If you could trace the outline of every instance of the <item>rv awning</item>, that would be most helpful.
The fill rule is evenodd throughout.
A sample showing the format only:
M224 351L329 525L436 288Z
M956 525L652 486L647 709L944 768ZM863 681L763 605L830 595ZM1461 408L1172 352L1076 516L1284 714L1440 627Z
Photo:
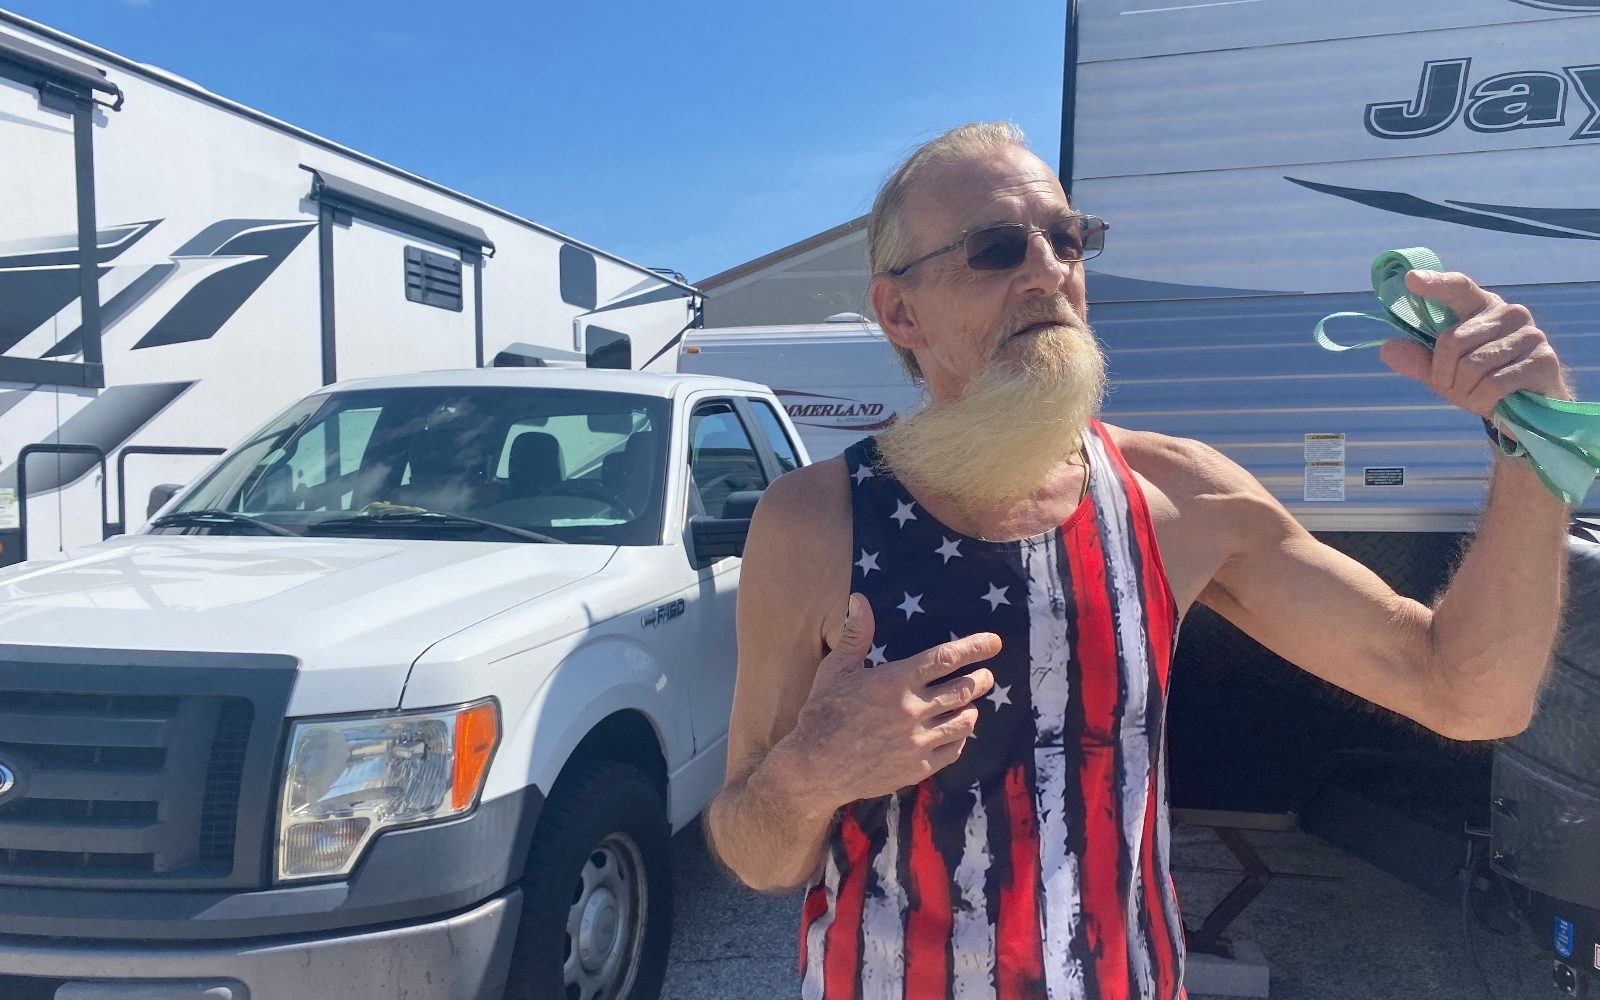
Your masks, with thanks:
M109 108L120 111L125 96L118 86L108 80L104 71L91 64L7 34L0 34L0 74L36 86L48 82L91 98L96 91L114 98Z
M313 176L311 199L434 241L458 248L465 253L493 256L495 245L481 228L337 176L307 167Z

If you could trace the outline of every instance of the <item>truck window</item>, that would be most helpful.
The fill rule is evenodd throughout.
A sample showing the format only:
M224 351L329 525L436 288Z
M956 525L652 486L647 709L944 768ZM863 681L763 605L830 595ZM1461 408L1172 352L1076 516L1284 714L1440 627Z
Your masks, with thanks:
M671 422L668 400L607 391L448 386L356 390L317 397L290 412L217 467L182 503L182 509L216 508L248 515L298 533L327 534L347 530L362 537L425 537L427 526L350 522L350 516L424 512L465 515L584 544L659 545L665 492L666 429ZM456 526L435 529L436 536L505 542L505 534Z
M748 401L773 450L782 472L793 471L799 467L799 461L794 447L770 403L759 399L749 399Z
M691 417L691 476L703 510L708 515L721 517L728 496L735 492L764 489L767 482L753 444L731 403L723 400L698 406Z

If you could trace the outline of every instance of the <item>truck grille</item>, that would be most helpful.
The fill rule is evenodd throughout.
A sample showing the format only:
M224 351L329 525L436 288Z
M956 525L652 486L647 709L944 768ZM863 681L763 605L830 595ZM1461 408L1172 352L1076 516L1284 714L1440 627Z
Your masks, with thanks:
M275 756L292 669L198 666L205 659L195 653L132 653L120 664L66 662L71 650L0 646L0 761L16 774L15 787L0 800L0 884L44 884L76 887L159 884L171 888L257 885L263 880ZM115 654L84 651L82 658L111 659Z
M0 690L0 759L22 763L27 782L19 797L0 805L0 875L76 875L88 873L135 875L216 875L230 872L241 775L252 715L250 702L237 698L78 694Z

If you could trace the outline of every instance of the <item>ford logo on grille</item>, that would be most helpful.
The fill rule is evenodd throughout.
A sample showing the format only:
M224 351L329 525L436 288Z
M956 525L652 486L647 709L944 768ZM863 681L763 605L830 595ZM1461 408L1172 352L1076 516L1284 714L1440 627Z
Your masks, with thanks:
M0 762L0 802L4 801L17 786L16 775L14 771L3 762Z

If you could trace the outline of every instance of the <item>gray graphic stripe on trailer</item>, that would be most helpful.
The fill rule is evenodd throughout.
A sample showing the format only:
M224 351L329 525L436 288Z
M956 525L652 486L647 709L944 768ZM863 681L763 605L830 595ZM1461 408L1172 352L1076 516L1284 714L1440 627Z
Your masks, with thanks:
M1600 209L1567 209L1529 208L1467 202L1447 199L1448 204L1474 210L1515 217L1538 223L1544 223L1570 229L1584 231L1600 235Z
M632 308L637 306L685 298L690 294L680 288L669 285L663 285L652 290L623 299L592 309L588 315L592 315L620 309Z
M1571 12L1594 11L1600 11L1600 0L1512 0L1522 5L1547 10Z
M126 288L111 298L102 308L102 330L109 329L146 299L170 277L179 267L173 263L154 265ZM42 356L50 358L71 356L81 352L82 332L81 326L64 337Z
M1445 222L1487 230L1558 239L1600 240L1600 235L1593 230L1593 209L1545 209L1484 205L1477 211L1451 206L1467 204L1459 201L1440 205L1403 192L1348 188L1285 176L1285 180L1306 188L1392 213ZM1542 213L1548 225L1537 225L1487 214L1488 211L1529 219L1533 213ZM1551 228L1555 225L1568 227L1564 229Z
M317 225L310 222L288 224L243 220L231 220L253 228L221 242L211 257L259 256L204 278L161 318L133 347L137 349L203 340L211 338L261 286Z
M0 314L0 352L9 351L80 296L79 257L76 235L53 235L0 242L0 301L6 304ZM96 256L101 276L110 271L108 264L145 236L160 220L155 220L98 230Z
M196 383L191 381L117 386L103 390L91 403L65 421L50 441L96 445L111 455L151 420ZM35 496L72 484L99 467L94 457L83 455L64 455L57 460L52 456L29 461L29 496ZM16 467L14 462L0 470L0 488L16 486Z

